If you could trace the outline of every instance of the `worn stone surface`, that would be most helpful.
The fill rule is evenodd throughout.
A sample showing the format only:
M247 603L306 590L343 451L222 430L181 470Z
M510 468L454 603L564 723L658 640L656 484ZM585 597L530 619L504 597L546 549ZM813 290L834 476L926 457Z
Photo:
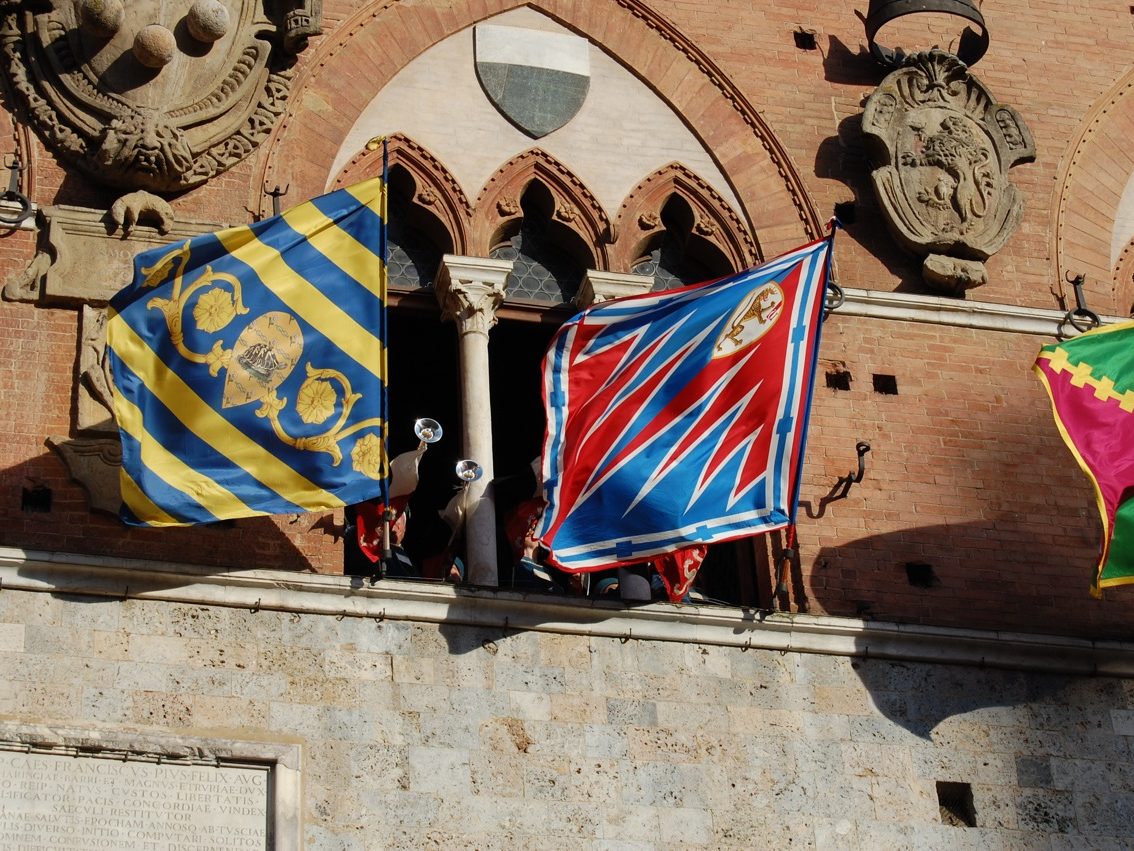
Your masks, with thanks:
M1134 696L1120 681L909 663L857 662L839 657L537 633L512 634L487 647L485 629L360 619L135 600L123 602L6 590L0 597L0 719L131 735L147 731L201 739L212 737L301 744L305 838L311 848L419 847L436 842L447 848L751 848L755 840L818 848L915 847L1122 847L1129 844L1134 778L1130 749ZM942 824L937 783L969 783L976 812L975 829Z

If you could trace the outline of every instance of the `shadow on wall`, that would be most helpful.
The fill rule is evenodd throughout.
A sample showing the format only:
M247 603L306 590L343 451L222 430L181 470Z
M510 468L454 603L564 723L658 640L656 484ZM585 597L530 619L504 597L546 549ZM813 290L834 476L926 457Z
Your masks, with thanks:
M46 452L0 472L0 546L105 557L186 563L228 569L248 569L313 570L312 560L271 518L258 517L194 527L146 528L127 526L112 514L91 511L84 489L72 481L61 459ZM317 540L336 534L328 515L291 515L280 519L298 532L323 531ZM333 547L335 562L341 561L341 543Z
M1134 595L1119 589L1101 601L1091 598L1088 588L1097 551L1097 521L1091 518L1061 526L1039 527L1026 516L1016 516L998 520L915 527L853 540L838 546L820 549L809 572L810 591L820 610L831 614L900 623L928 624L951 627L1043 633L1090 638L1129 639L1134 621Z
M801 600L802 585L797 579L791 588L796 601L830 614L872 620L1007 632L1050 634L1100 640L1129 640L1134 632L1134 589L1115 589L1103 600L1094 600L1087 591L1095 556L1094 525L1089 519L1071 529L1038 529L1022 520L935 525L870 536L836 547L821 548L808 575L812 600ZM926 739L943 720L977 710L1028 705L1072 702L1082 677L987 669L979 666L933 665L872 660L863 640L861 657L851 663L879 711L893 722ZM1114 690L1115 707L1126 705L1120 680L1098 680L1090 688Z

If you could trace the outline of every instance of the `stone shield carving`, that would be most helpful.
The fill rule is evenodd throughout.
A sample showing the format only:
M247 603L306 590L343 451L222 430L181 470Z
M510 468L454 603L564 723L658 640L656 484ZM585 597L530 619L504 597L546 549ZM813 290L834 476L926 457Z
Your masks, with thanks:
M874 170L872 176L875 191L890 230L902 246L924 259L923 276L931 287L955 296L988 280L983 261L1002 248L1023 217L1023 198L1007 177L1013 164L1035 160L1034 140L1019 114L1012 107L1000 104L954 55L938 50L911 55L900 69L889 75L867 101L863 118L863 130Z
M8 83L22 101L27 116L49 148L97 181L117 188L175 192L197 186L241 161L266 138L284 109L291 82L291 69L308 36L321 32L321 0L276 3L271 0L169 0L159 3L112 0L42 0L34 3L0 0L0 63Z

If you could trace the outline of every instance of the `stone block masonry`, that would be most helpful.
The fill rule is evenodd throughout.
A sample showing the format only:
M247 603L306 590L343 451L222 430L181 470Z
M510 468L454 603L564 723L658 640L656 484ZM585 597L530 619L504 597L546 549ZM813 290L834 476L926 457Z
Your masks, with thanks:
M1134 690L1118 679L645 640L333 615L302 609L275 611L167 601L40 593L6 587L0 595L0 662L0 722L5 730L83 730L86 742L144 743L152 740L286 745L297 749L301 792L291 804L307 849L448 848L748 848L787 843L815 848L1117 846L1129 841ZM943 809L939 784L962 784L971 791L974 825L965 826Z

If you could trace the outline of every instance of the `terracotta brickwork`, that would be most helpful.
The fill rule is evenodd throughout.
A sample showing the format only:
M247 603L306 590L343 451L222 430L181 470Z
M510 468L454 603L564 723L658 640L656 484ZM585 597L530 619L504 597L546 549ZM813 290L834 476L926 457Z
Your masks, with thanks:
M1100 528L1090 488L1060 441L1030 362L1049 337L834 314L826 326L802 498L799 562L780 601L794 610L928 624L1122 638L1134 616L1134 590L1115 589L1099 602L1086 596ZM836 242L836 276L846 288L924 293L916 260L903 254L887 232L872 192L859 124L864 99L881 81L883 72L865 53L860 3L733 3L621 0L541 0L530 7L600 46L681 116L727 178L741 208L717 219L746 226L759 254L768 257L818 235L836 203L854 202L855 218ZM1011 179L1025 196L1024 223L988 265L990 284L969 294L972 300L1047 309L1074 307L1064 273L1087 273L1091 309L1125 316L1134 301L1126 254L1112 265L1110 253L1124 188L1132 175L1128 68L1134 63L1134 17L1127 6L1094 1L1074 7L1006 0L983 8L993 46L973 72L1028 123L1036 140L1037 161L1013 169ZM128 529L109 516L89 513L85 495L44 440L74 433L78 315L75 304L2 302L0 320L0 545L32 549L331 573L342 570L341 516L300 516L237 522L228 528L155 531ZM358 116L406 64L449 36L522 4L519 0L324 2L324 31L298 59L288 108L266 142L247 159L200 187L169 200L179 218L240 224L272 210L266 190L286 186L285 206L321 193L339 177L330 170ZM9 155L17 143L28 168L22 185L40 207L65 204L106 210L118 195L65 168L19 114L0 113L0 152ZM36 234L0 231L0 284L18 280L36 255ZM870 442L866 478L843 499L820 505L834 484L854 466L856 440ZM468 196L450 200L450 217L476 217L468 208L480 187L465 188ZM50 511L29 511L28 492L50 489ZM799 49L792 35L800 27L817 32L817 50ZM823 372L849 372L850 390L826 388ZM587 233L603 240L601 213L588 210ZM897 393L876 392L875 375L893 377ZM377 162L359 149L350 162L373 169ZM749 244L733 240L733 255L749 254ZM775 554L783 543L774 535L765 544ZM124 271L91 269L92 276Z

